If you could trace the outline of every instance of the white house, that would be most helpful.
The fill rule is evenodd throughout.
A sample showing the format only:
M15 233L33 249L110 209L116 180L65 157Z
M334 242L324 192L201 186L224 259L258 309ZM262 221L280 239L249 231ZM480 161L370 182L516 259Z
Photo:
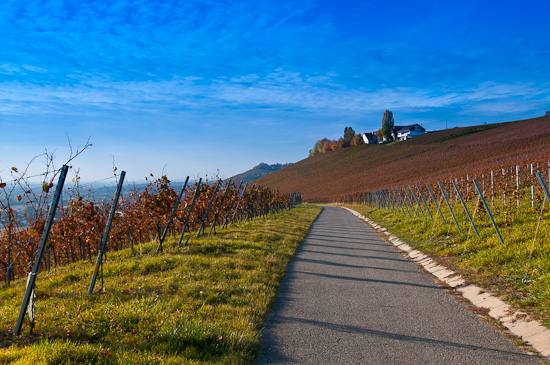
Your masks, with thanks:
M371 132L373 133L362 133L361 135L365 144L377 144L378 142L377 135L376 137L376 132Z
M392 135L394 140L406 140L415 136L421 135L426 133L426 131L421 125L417 124L405 126L394 126ZM378 138L376 130L375 132L360 133L365 144L376 144L385 142L387 140L384 138Z
M412 124L414 125L404 126L394 126L393 132L393 136L395 140L406 140L415 136L421 135L426 133L426 131L421 125L417 124Z

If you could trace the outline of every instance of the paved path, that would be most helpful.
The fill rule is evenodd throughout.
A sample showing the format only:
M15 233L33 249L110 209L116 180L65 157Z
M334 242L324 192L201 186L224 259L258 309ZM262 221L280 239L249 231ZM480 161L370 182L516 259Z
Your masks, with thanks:
M256 364L447 364L540 364L538 359L525 353L506 339L455 299L366 225L344 209L325 206L289 267L276 302L263 330L262 350Z

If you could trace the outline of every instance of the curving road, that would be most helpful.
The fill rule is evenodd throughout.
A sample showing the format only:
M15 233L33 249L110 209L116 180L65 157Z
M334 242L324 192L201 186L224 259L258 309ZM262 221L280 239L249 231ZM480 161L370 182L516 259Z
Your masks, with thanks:
M540 360L514 345L499 332L468 311L463 303L458 302L418 268L351 213L337 207L325 207L289 266L278 297L262 333L262 348L256 364L516 364L540 364Z

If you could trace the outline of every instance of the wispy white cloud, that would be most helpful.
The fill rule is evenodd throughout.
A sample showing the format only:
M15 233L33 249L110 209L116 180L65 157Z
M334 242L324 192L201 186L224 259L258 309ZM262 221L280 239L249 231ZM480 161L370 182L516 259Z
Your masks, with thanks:
M139 120L145 125L168 126L179 132L219 130L230 124L236 138L255 140L258 133L269 132L273 140L288 139L293 146L302 143L294 128L302 128L302 136L341 133L340 124L373 120L378 124L384 109L392 109L398 120L421 119L437 122L451 114L460 123L472 123L479 114L503 121L541 114L550 108L550 65L548 58L550 23L545 19L549 5L543 0L535 0L519 8L505 3L494 9L483 2L467 1L460 4L419 0L375 5L371 2L342 2L310 0L239 0L226 2L209 0L34 0L20 1L0 1L0 125L3 129L2 143L11 143L18 122L38 131L47 125L49 130L66 131L85 119L93 132L111 130L116 122L127 125ZM153 132L134 127L126 146L144 141Z
M201 77L176 78L164 81L127 81L91 80L79 85L39 85L14 82L7 84L0 90L0 98L6 106L1 113L28 112L19 105L33 103L40 113L58 112L65 105L68 112L81 113L91 109L108 110L120 109L150 112L176 110L183 107L198 110L213 108L256 108L261 107L277 109L298 108L312 111L319 110L378 111L388 108L399 109L462 107L471 108L471 104L495 101L500 103L525 102L546 100L550 95L550 85L534 85L530 83L499 84L492 82L484 83L460 90L455 88L439 90L412 88L383 88L376 90L364 90L350 89L336 83L330 75L308 76L279 69L263 77L253 74L236 77L229 80L223 79L206 80Z

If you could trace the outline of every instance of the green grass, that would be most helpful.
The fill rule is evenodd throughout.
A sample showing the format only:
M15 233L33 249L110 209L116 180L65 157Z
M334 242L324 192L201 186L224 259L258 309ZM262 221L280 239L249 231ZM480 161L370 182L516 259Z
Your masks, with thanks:
M432 214L436 220L417 218L412 219L406 214L397 214L390 210L376 209L361 205L354 204L348 206L372 219L415 248L428 253L444 264L458 271L470 281L495 293L511 304L529 313L550 328L550 216L547 208L542 220L535 242L531 264L527 265L528 259L532 246L541 207L533 209L528 204L512 209L513 221L505 220L502 212L495 217L499 229L504 239L504 244L501 243L489 219L482 211L478 210L473 218L481 237L477 237L469 221L458 204L454 210L463 233L459 233L446 207L444 215L448 225L444 225L435 208L431 209ZM470 201L469 208L471 215L475 210L474 203ZM523 280L527 272L527 281Z
M4 283L0 288L0 364L198 364L219 363L234 364L249 363L256 355L260 345L260 329L275 298L286 267L320 211L319 207L304 205L291 210L254 220L220 232L215 236L191 240L187 247L177 248L174 240L168 241L162 254L154 257L155 243L143 244L135 255L128 249L108 254L104 267L104 289L100 290L99 280L94 295L86 295L92 270L91 263L83 262L60 268L50 274L42 273L38 276L36 291L36 325L31 335L28 321L24 324L22 336L11 336L19 310L24 290L24 280L17 281L8 287Z

